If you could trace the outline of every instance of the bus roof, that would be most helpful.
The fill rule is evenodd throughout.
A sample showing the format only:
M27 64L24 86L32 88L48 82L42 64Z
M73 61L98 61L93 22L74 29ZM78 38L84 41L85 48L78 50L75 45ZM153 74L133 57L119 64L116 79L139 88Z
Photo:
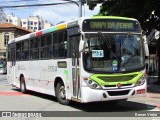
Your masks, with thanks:
M129 20L138 21L136 19L132 18L125 17L115 16L94 16L91 18L96 19L102 19L106 18L107 19L118 19L125 20Z
M9 44L13 42L22 41L20 40L30 39L30 38L42 35L52 32L60 30L67 28L74 27L72 26L77 26L79 22L80 23L85 19L117 19L126 20L130 20L137 21L136 19L132 18L125 17L113 16L95 16L91 17L82 17L76 20L72 20L72 21L59 24L46 29L41 30L37 32L35 32L21 36L8 41Z

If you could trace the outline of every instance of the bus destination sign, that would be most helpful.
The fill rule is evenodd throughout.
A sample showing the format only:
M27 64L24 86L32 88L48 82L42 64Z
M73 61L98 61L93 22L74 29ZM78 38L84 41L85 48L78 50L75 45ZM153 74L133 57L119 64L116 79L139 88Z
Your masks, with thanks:
M113 32L111 31L116 32L116 31L118 32L122 31L123 32L127 31L128 33L128 31L133 32L140 32L140 28L138 22L134 21L124 20L119 20L103 19L86 19L88 20L84 20L83 25L83 31L86 32L93 32L100 31Z

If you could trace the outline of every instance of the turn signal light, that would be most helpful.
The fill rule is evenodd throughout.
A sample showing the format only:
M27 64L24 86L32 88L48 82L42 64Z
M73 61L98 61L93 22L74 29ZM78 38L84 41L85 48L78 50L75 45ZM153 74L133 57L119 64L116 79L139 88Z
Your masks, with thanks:
M84 81L88 80L88 77L84 77L83 80L86 80Z

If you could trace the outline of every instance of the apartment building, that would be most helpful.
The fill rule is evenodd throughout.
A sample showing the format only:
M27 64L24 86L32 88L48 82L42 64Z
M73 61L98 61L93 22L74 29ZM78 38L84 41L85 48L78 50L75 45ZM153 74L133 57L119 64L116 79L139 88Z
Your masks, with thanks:
M37 31L41 30L42 29L48 28L52 26L52 24L45 20L44 20L38 16L28 16L30 17L23 19L25 18L20 18L15 16L12 14L13 15L8 15L7 18L7 22L10 23L11 23L15 25L20 26L26 29L28 29L34 32Z
M44 29L44 20L42 19L38 16L30 16L26 19L21 19L21 26L32 31L37 31L43 29Z
M7 15L7 22L13 24L17 26L21 26L21 19L13 14L11 15Z
M3 9L0 8L0 24L7 22L7 16L4 12Z

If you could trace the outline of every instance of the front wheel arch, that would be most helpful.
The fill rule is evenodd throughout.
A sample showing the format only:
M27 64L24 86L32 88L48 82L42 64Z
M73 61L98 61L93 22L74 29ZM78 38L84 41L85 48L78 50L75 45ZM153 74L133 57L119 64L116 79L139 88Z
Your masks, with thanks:
M66 99L66 93L65 86L62 80L63 79L60 79L56 81L55 88L55 92L58 102L62 104L67 105L70 103L70 100Z

